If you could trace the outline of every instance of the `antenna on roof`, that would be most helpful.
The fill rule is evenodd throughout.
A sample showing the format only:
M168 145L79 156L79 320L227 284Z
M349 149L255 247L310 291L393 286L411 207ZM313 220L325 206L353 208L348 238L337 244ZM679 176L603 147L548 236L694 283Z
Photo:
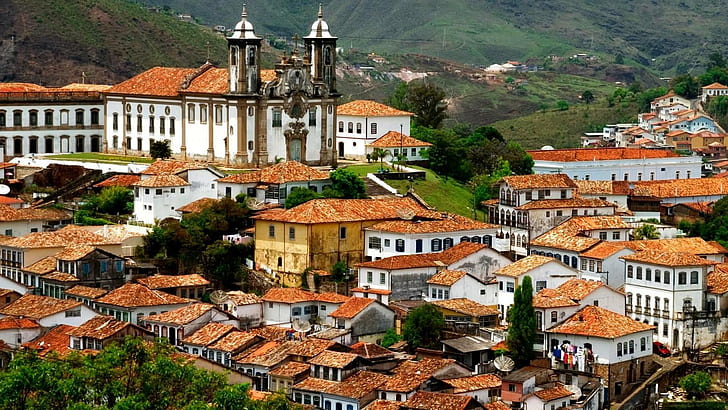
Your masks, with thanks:
M222 290L216 290L211 293L210 294L210 300L213 304L217 305L221 305L226 301L228 300L229 296Z
M493 363L497 370L505 372L509 372L513 370L515 366L514 360L507 356L501 355L494 359Z
M311 329L311 325L308 321L302 322L298 319L294 319L293 323L292 324L293 329L297 332L306 333L310 331Z

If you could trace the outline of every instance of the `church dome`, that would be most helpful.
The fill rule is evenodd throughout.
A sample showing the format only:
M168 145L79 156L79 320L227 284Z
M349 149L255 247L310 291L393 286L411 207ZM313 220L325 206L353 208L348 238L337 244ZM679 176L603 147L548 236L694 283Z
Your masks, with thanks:
M254 34L254 29L252 23L247 20L247 14L246 5L244 5L240 21L236 25L233 33L230 38L239 39L260 39Z
M331 39L336 38L330 34L328 25L324 19L323 21L323 7L321 3L319 6L318 19L312 25L310 34L305 38L327 38Z

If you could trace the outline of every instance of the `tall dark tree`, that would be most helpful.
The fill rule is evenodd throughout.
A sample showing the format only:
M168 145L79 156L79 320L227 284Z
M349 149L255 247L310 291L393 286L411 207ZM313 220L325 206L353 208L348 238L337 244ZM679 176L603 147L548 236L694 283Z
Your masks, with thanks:
M414 309L408 314L405 320L403 335L404 340L408 342L410 349L415 349L419 347L440 349L440 339L441 333L444 327L444 318L441 312L433 305L429 304L425 304Z
M594 101L595 97L592 91L588 90L585 90L582 94L582 99L586 104L590 104Z
M690 99L694 99L699 95L700 91L700 84L697 79L693 76L689 74L684 74L674 77L671 82L671 86L675 93L686 98Z
M366 198L366 187L363 180L353 172L344 168L338 168L330 174L330 177L332 184L330 189L324 192L324 196L331 197L351 199Z
M443 89L433 84L421 82L414 82L409 84L407 92L407 103L411 110L415 115L414 122L418 125L430 128L436 129L441 127L443 122L447 117L447 104L445 100L446 95Z
M400 110L406 111L410 111L410 106L407 99L408 89L408 83L401 80L397 85L393 94L388 98L387 103L391 106Z
M525 276L520 284L516 289L514 295L514 303L510 310L509 318L510 324L507 337L507 346L515 361L521 364L526 364L534 357L533 348L535 338L537 323L535 311L532 304L533 291L532 280L530 276Z
M157 159L166 159L171 157L172 153L169 140L159 140L151 143L150 148L150 157Z
M294 187L288 195L285 200L285 208L292 208L296 206L309 201L313 199L321 198L322 196L316 192L304 187Z

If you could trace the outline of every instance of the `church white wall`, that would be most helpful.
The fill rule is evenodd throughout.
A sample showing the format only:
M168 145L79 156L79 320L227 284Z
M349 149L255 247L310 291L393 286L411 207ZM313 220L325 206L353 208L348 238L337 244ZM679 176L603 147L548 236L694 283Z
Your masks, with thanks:
M182 113L182 108L179 100L137 96L123 100L117 96L109 96L106 100L105 136L108 150L113 151L119 151L123 150L124 137L130 138L130 144L127 148L128 151L139 151L139 142L141 138L141 151L148 152L151 140L169 140L172 153L179 153L181 149L182 127L186 125L181 123ZM114 114L118 114L118 128L114 129L113 119ZM131 127L126 128L127 114L130 118ZM150 120L153 116L154 120L154 129L150 130ZM141 118L141 129L137 127ZM172 133L172 122L174 122L174 133ZM162 127L162 117L165 121ZM123 106L126 100L127 107Z
M563 173L574 179L605 180L626 180L633 181L654 179L659 180L675 179L679 172L679 178L701 178L702 160L700 156L684 156L686 157L654 158L630 160L600 161L561 162L536 160L532 171L536 174Z

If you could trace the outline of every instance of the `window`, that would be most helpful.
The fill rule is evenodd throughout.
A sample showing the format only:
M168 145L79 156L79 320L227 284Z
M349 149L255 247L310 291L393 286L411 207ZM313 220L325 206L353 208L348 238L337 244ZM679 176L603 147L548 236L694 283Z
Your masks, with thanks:
M217 124L221 124L223 121L223 110L221 105L216 105L215 108L215 123Z
M84 123L84 111L80 109L75 111L75 119L76 125L83 125Z
M6 112L4 111L0 111L0 125L1 127L5 127L6 125Z
M680 172L678 169L675 173L675 179L680 179Z
M279 109L274 109L272 113L272 126L275 127L282 127L282 111Z
M652 280L652 270L649 268L648 267L645 271L645 280L650 281Z
M617 343L617 356L622 356L622 343L620 342L621 343Z
M509 392L515 392L516 390L516 385L514 384L509 384L508 387Z
M632 265L628 265L627 268L627 277L629 278L633 278L633 267Z
M371 123L370 127L371 129L371 134L376 134L377 132L377 123Z
M13 112L13 126L18 127L22 126L22 111L18 110L17 110Z
M563 216L563 211L561 210L557 210L556 212L556 216Z
M666 270L664 273L664 284L669 284L670 282L670 272Z
M290 227L289 230L289 240L295 240L295 229L294 227Z
M506 291L510 293L514 293L514 282L512 282L508 281L507 283L506 281Z
M361 134L362 132L362 124L358 122L356 125L356 132L357 134Z
M99 125L99 111L100 110L95 109L91 110L91 125Z
M644 337L643 336L640 340L640 349L641 351L645 351L646 349L646 338Z
M81 310L79 309L72 309L74 310L69 310L65 311L65 317L80 317L81 315Z
M269 225L269 236L270 238L274 238L275 236L275 226L273 225Z
M128 114L125 116L126 122L125 127L126 131L131 131L131 118L132 118L130 114Z
M137 117L136 130L138 132L142 132L143 127L142 120L142 115L138 115ZM140 150L142 149L140 148L139 148Z
M200 123L207 123L207 114L208 114L207 110L208 106L204 104L200 104Z
M641 294L636 294L636 302L635 306L639 307L642 306L641 301L642 301L642 297Z
M630 174L626 173L624 175L624 181L628 181L629 177L629 175Z
M195 120L195 108L194 104L188 104L187 114L188 116L188 122L193 123Z
M642 275L642 267L640 267L638 266L636 270L636 279L641 280L643 276Z
M386 284L386 273L382 272L381 271L379 275L380 277L380 284L382 285Z
M434 252L438 252L442 250L442 243L441 239L437 238L431 240L431 251Z
M626 305L631 306L633 303L633 297L632 293L627 293L626 301Z
M340 227L339 232L339 236L341 241L342 240L346 239L347 232L347 228L345 227Z
M384 247L390 247L391 241L390 243L390 239L385 239L384 242Z
M369 240L369 246L368 244L369 249L381 249L381 238L379 237L370 237Z
M536 290L537 292L547 287L547 282L545 281L536 281Z
M373 272L369 271L367 273L367 283L372 283L373 281Z
M443 241L443 250L445 250L451 248L453 245L453 239L451 238L445 238Z
M53 126L53 112L52 110L48 110L44 112L45 119L44 117L44 122L45 126ZM116 126L115 130L119 129L118 128L118 115L119 114L115 113ZM0 125L4 126L4 120L2 125L1 123ZM4 118L4 112L2 115L3 115Z
M347 125L347 130L349 134L353 133L353 122L348 122Z
M630 354L634 354L634 342L635 341L631 340L629 342L629 352Z
M159 188L155 190L155 195L160 196L158 195L162 195L163 191L161 188Z
M698 284L699 282L699 272L697 271L692 271L690 275L690 284Z
M679 272L678 277L678 283L679 285L683 285L687 284L687 273L685 272Z
M599 232L599 239L602 240L607 240L607 232Z
M616 180L616 175L617 174L613 173L611 175L611 180L614 181Z
M556 311L552 311L551 314L551 323L556 323L558 319L558 313Z
M655 178L655 173L656 172L652 171L650 173L650 180L654 180Z
M317 120L316 115L317 117L317 114L316 107L314 107L309 110L309 114L308 125L311 126L316 126Z
M395 240L395 248L396 252L404 252L405 248L405 241L402 239L399 239Z
M421 239L417 239L415 242L415 251L416 253L420 253L423 252L423 240Z
M160 117L159 120L159 133L162 135L166 134L165 133L165 117Z
M112 129L116 131L117 129L118 131L118 113L113 113L112 118ZM50 125L48 123L48 112L46 112L46 125ZM52 112L51 114L51 121L52 119Z
M640 171L638 174L637 180L638 178L638 181L642 181L642 174Z
M150 134L154 134L155 132L155 117L151 116L149 118L149 125L148 129Z
M31 110L29 113L29 125L32 126L37 126L38 124L38 112L35 110Z
M533 194L532 196L532 191L526 191L525 195L525 199L530 201L531 199L532 201Z
M344 123L343 121L339 121L338 124L338 131L341 133L343 133L344 129Z
M613 232L613 235L612 236L613 240L619 240L620 238L620 232Z
M175 118L170 118L169 121L169 134L173 136L175 135Z

